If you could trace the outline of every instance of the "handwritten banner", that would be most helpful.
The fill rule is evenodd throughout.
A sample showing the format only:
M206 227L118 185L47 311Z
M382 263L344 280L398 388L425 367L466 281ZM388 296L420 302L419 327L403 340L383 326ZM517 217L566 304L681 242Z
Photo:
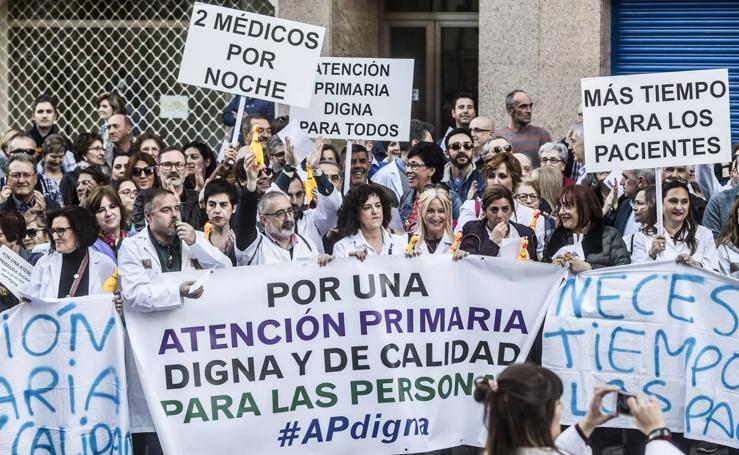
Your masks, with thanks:
M24 291L30 282L33 266L5 245L0 246L0 284L6 288L14 295L18 297L21 292Z
M594 385L606 382L619 386L626 391L655 397L661 405L671 431L686 433L686 437L739 448L737 429L739 412L739 281L701 269L666 262L620 267L582 274L568 280L550 306L544 329L543 357L545 366L555 371L564 381L562 423L571 425L584 416ZM630 429L630 419L621 417L610 422L610 426Z
M142 383L158 434L167 454L242 453L246 446L251 454L298 453L344 454L413 453L466 444L481 445L482 409L472 398L475 377L495 374L511 363L525 359L546 312L545 303L563 277L562 269L544 264L472 257L453 264L450 256L430 256L418 258L372 257L361 263L353 258L336 260L323 269L310 263L217 270L206 284L203 298L186 302L182 309L152 313L126 312L126 321L140 373L148 379ZM166 274L166 280L175 282L196 277L197 273Z
M109 295L70 299L57 302L37 302L21 304L0 314L1 327L0 334L0 453L16 454L47 453L89 454L93 453L132 454L131 439L128 429L129 420L124 355L124 334Z

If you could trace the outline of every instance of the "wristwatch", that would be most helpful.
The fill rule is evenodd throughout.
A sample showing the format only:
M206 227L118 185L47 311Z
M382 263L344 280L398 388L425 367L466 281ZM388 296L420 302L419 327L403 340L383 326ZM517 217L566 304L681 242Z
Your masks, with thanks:
M647 439L647 443L653 440L660 439L671 441L672 437L670 430L666 427L662 427L664 428L659 428L654 430L648 434Z

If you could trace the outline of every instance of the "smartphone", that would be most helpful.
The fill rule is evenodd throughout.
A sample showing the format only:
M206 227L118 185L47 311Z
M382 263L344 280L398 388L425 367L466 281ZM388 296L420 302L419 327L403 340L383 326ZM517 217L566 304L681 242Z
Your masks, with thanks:
M616 395L616 405L615 407L617 415L632 415L627 401L631 397L635 397L635 394L618 391Z

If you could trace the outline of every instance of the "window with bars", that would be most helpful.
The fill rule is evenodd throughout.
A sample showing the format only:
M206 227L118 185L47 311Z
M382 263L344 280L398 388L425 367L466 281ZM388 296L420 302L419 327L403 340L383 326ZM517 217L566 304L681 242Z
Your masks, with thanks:
M96 111L95 99L104 92L115 91L123 96L135 127L133 133L149 130L161 135L167 145L182 144L190 140L203 140L216 151L231 129L222 124L221 112L231 98L230 94L180 84L176 81L193 1L171 0L152 2L128 0L109 2L90 0L10 0L0 7L0 37L0 105L0 131L12 127L25 130L30 128L31 103L40 93L54 96L59 102L59 117L57 125L66 136L72 138L82 131L98 131L102 123ZM188 117L184 119L160 118L160 97L170 95L187 96ZM208 0L212 3L266 15L275 15L274 7L269 0Z

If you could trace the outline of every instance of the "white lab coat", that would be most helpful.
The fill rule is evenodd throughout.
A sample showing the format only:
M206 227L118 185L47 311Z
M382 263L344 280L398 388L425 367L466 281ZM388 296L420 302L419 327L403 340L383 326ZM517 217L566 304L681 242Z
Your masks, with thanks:
M31 296L39 298L56 298L58 294L63 255L55 251L41 257L36 264L33 270L30 284L25 293ZM90 255L88 277L88 295L101 294L105 293L102 288L103 284L112 274L116 267L114 262L107 256L91 248L87 248Z
M437 247L433 254L429 252L428 246L425 241L417 243L417 249L420 250L422 254L430 254L439 255L448 253L453 243L454 239L445 232Z
M293 243L292 252L283 248L278 244L269 236L264 233L257 230L257 235L254 241L244 250L239 250L237 246L234 248L238 266L249 265L256 265L286 263L298 261L313 260L320 254L318 248L311 239L297 234L293 234Z
M739 279L739 248L732 245L722 244L717 248L716 259L717 271L722 274L728 276ZM732 263L735 269L732 273Z
M135 236L126 238L122 242L118 256L122 295L124 302L124 313L133 309L146 312L172 309L181 307L184 301L179 292L179 283L170 283L162 278L162 267L147 227ZM130 345L127 339L126 354L126 365L130 414L130 428L133 433L155 431L146 403ZM205 239L202 232L196 232L196 242L190 246L181 241L182 253L181 271L199 268L207 269L231 267L231 260Z
M333 255L336 257L348 257L350 253L367 249L368 256L383 255L404 255L408 241L406 235L394 235L383 229L383 246L382 251L375 251L363 235L360 228L356 234L340 239L334 246Z
M665 249L658 254L655 260L648 255L655 237L638 231L633 238L633 250L631 254L632 263L639 263L655 261L674 260L679 255L685 253L690 253L690 248L685 241L674 242L670 235L665 235ZM713 270L717 268L716 259L716 247L712 232L704 226L698 225L696 235L697 247L692 257L696 261L702 264L703 268L709 270Z

